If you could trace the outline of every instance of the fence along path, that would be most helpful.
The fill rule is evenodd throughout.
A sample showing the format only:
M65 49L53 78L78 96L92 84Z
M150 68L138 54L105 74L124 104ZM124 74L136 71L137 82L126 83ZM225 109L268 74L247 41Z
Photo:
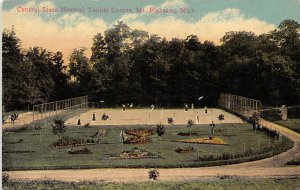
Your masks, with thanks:
M57 101L35 105L34 104L32 114L32 119L33 121L43 119L52 116L57 115L67 110L69 110L79 108L86 108L88 105L88 98L87 96L83 96L81 97L77 97L69 99Z
M279 155L267 159L263 159L266 161L256 161L250 164L254 164L257 162L261 165L270 165L275 164L275 166L284 165L288 161L296 159L300 159L300 134L280 125L262 118L260 118L260 124L265 127L269 129L279 131L281 135L282 135L292 140L294 144L293 148ZM252 116L254 112L260 113L260 111L265 111L261 109L262 105L261 101L248 98L240 96L230 94L222 93L219 98L219 106L223 108L227 109L239 115L247 118Z
M18 119L13 123L8 119L6 119L4 124L1 126L5 129L6 128L14 128L21 127L34 121L44 119L49 117L52 116L58 115L66 111L79 108L86 108L88 105L88 98L87 96L83 96L81 97L77 97L69 99L52 102L39 104L38 105L34 105L33 108L32 112L28 112L20 114L19 115Z
M219 97L218 104L219 106L223 108L231 111L241 116L248 117L252 116L253 113L258 111L261 110L262 106L262 102L261 101L236 95L224 93L221 93Z

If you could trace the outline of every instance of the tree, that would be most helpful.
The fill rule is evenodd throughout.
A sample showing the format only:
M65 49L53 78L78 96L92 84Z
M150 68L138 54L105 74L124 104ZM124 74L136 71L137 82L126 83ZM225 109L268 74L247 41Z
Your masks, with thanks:
M61 140L61 136L64 132L65 134L66 129L65 120L62 118L56 118L54 121L54 125L52 125L52 130L53 134L58 135L58 136Z
M107 53L107 45L105 39L100 32L93 37L93 44L91 48L92 52L92 54L90 60L94 63L101 60L106 57Z
M71 54L70 56L69 63L69 73L71 77L78 86L77 89L78 87L79 94L77 95L86 94L89 92L89 88L88 84L90 83L91 77L91 68L89 60L86 56L85 54L86 48L84 47L82 47L78 49L75 48Z
M295 66L291 67L294 72L293 79L294 80L290 81L289 85L291 85L293 89L291 93L294 97L289 97L289 100L295 100L287 103L299 103L299 101L295 101L300 99L300 24L297 22L293 20L284 20L279 24L278 29L276 29L270 32L270 39L274 41L277 45L279 49L280 54L285 57L288 57L293 65Z
M199 96L205 96L205 105L215 105L217 97L220 92L227 92L261 100L266 104L272 105L289 104L299 104L300 96L300 24L292 20L284 20L276 29L265 34L257 35L251 32L242 31L226 33L221 40L222 44L218 45L208 41L200 42L197 35L189 35L184 39L177 39L167 40L157 35L150 35L145 31L132 29L123 22L117 22L114 26L103 33L98 33L93 37L92 54L90 58L85 55L86 48L74 49L69 60L69 72L63 62L63 54L59 52L54 53L40 47L34 47L25 51L21 49L21 44L13 29L4 31L2 36L3 40L3 104L6 109L24 109L29 104L33 104L75 96L88 94L92 101L104 100L110 106L118 105L130 102L142 106L154 104L162 107L179 106L185 103L190 104L196 102Z
M54 82L53 78L51 74L52 60L52 53L43 48L39 47L33 47L28 50L25 55L25 61L29 63L31 65L32 71L27 74L30 76L30 81L29 83L31 87L31 101L34 103L39 103L47 101L49 101L54 89Z
M118 21L116 25L114 25L114 27L109 29L105 31L105 41L107 45L107 61L113 63L115 58L116 58L122 55L123 53L128 52L128 51L132 46L132 42L130 39L130 34L132 30L131 28L130 28L123 22Z
M30 65L26 62L22 61L24 56L21 52L21 42L19 38L17 38L16 34L13 27L9 30L5 29L2 34L2 66L3 94L2 98L3 104L5 111L16 109L21 109L28 105L27 104L29 99L27 92L30 88L28 82L29 78L28 73L30 70Z
M69 88L68 80L69 82L69 77L67 74L67 70L66 72L67 67L64 63L63 56L62 52L57 52L51 55L51 63L50 65L51 75L54 82L54 89L52 94L51 97L52 100L64 99L70 97Z
M14 109L23 109L30 105L50 100L54 85L53 78L51 75L52 60L51 59L52 53L43 48L37 47L29 48L29 50L21 52L20 41L17 37L13 29L11 30L5 30L3 34L3 99L4 105L7 110Z

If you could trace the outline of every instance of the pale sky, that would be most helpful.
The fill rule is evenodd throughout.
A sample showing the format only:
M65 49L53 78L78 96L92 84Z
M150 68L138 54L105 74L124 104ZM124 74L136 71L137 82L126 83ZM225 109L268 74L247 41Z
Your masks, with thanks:
M113 25L117 21L123 21L132 28L144 30L152 34L157 34L170 40L175 37L183 39L187 36L191 34L197 35L202 42L206 40L219 44L222 37L227 31L251 31L257 34L266 33L276 28L280 22L286 19L292 19L300 23L300 0L150 0L50 0L46 1L40 0L5 0L2 5L3 28L9 28L14 25L17 35L21 40L23 49L35 46L43 47L51 51L62 51L66 60L70 53L74 48L78 48L84 46L89 49L89 55L93 36L98 33L102 33ZM175 13L149 13L150 9L172 9L176 11ZM84 9L84 12L61 12L63 8L70 9ZM90 12L91 9L107 9L109 12ZM50 9L56 9L57 12L48 13L43 11L43 7ZM191 13L181 13L180 8L193 9ZM123 9L129 10L133 13L116 13L116 11ZM144 8L148 13L136 13L137 8ZM39 8L39 12L28 12L29 8L36 10ZM22 12L22 9L28 11Z

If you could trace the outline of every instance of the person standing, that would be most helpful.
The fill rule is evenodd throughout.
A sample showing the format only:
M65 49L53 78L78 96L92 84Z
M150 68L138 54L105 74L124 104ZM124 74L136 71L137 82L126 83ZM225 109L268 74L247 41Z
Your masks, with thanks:
M96 118L95 113L94 111L92 121L96 121Z
M120 143L124 143L125 140L124 131L121 131L120 136Z
M213 121L212 122L210 125L211 139L214 135L214 131L215 125Z
M185 104L185 111L188 111L188 106L189 105Z

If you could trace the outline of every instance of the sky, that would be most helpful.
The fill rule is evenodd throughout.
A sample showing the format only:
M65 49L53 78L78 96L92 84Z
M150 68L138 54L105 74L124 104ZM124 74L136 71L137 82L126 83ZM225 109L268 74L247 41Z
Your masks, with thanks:
M36 46L42 47L54 52L58 51L62 51L66 60L74 48L85 47L89 49L87 53L89 56L93 36L98 33L103 33L106 29L110 28L118 21L124 21L129 27L146 31L150 34L157 34L170 40L174 38L184 39L191 34L197 35L202 42L206 40L212 41L216 44L220 44L220 40L225 33L231 31L251 31L258 35L275 29L284 19L292 19L300 23L300 0L3 0L2 5L2 9L3 28L9 28L13 25L17 35L22 40L22 47L25 49ZM173 11L165 13L154 12L165 9ZM146 12L136 12L143 7ZM29 9L33 9L40 12L30 12ZM53 12L44 12L44 10L56 10ZM187 11L182 12L183 8Z

